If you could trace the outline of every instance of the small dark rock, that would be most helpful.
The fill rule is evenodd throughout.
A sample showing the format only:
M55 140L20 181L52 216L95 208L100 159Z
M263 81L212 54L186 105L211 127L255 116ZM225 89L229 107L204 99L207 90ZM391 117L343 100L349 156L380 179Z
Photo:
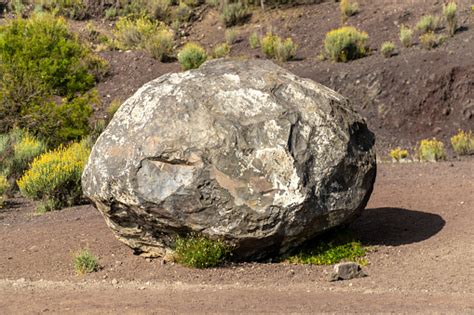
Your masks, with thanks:
M329 281L350 280L350 279L366 277L367 275L362 269L360 265L356 263L352 262L347 262L343 263L339 263L334 266L334 271L330 276L330 277Z

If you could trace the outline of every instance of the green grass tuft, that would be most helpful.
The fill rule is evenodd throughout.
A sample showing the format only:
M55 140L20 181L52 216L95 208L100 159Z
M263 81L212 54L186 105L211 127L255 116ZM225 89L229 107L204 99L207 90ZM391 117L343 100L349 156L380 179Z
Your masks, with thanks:
M327 234L304 245L297 254L291 256L286 260L290 263L301 264L331 265L343 261L362 261L367 251L349 230L338 230Z
M77 274L81 274L91 273L99 270L99 267L98 258L94 255L87 249L83 249L74 254L74 269Z
M199 268L209 268L217 266L223 262L231 253L231 246L220 240L212 240L204 236L201 236L192 234L185 237L178 237L175 244L175 255L176 262L190 267Z

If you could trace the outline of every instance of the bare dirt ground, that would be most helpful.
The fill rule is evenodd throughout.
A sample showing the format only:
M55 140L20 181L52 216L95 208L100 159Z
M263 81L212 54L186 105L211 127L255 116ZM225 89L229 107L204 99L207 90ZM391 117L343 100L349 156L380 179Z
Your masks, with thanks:
M160 259L150 260L133 255L130 249L115 239L100 215L93 207L86 205L38 216L33 214L33 205L23 200L13 200L0 214L0 313L131 313L287 313L322 312L407 312L474 313L474 159L437 163L380 164L375 189L366 211L352 226L364 244L373 247L368 255L367 278L338 282L327 282L332 266L291 265L284 263L255 263L233 264L220 268L205 270L195 270L172 264L162 264ZM102 268L99 272L80 277L73 274L72 253L86 246L99 257Z

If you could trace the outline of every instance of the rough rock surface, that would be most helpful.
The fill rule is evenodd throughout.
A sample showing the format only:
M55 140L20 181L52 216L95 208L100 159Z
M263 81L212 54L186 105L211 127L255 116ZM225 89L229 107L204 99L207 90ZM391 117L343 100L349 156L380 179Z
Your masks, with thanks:
M95 204L119 239L140 253L151 256L163 256L173 247L175 236L193 232L202 233L212 238L223 238L236 246L235 257L258 259L274 254L286 253L291 248L327 229L349 222L362 212L371 193L376 173L374 138L361 116L354 111L347 100L336 92L310 80L299 78L269 61L214 60L196 70L165 75L146 84L121 106L111 122L94 146L82 178L84 192Z

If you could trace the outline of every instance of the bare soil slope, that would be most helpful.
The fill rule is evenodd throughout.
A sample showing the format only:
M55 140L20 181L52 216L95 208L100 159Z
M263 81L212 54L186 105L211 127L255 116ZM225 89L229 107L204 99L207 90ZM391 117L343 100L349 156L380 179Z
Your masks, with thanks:
M374 247L368 255L367 278L334 283L326 282L331 266L309 266L280 263L259 264L255 263L237 264L209 270L194 270L172 264L164 264L159 260L149 260L133 255L131 250L115 239L98 212L90 206L72 208L39 216L34 215L32 205L22 200L16 200L0 211L0 313L35 313L45 311L61 313L111 313L122 311L126 313L199 312L303 312L316 311L337 312L348 311L355 312L380 311L410 312L414 311L468 313L474 312L474 244L472 240L474 236L474 160L429 164L381 164L374 193L365 212L352 226L365 244ZM99 272L81 277L74 275L71 253L86 246L100 258L102 268Z

